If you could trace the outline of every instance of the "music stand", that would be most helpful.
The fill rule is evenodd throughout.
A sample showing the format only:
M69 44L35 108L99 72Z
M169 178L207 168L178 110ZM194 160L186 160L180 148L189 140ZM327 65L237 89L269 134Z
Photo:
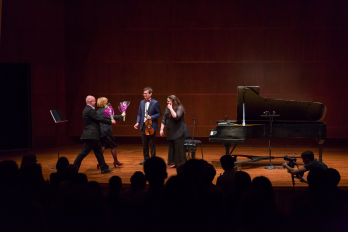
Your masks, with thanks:
M60 128L59 123L67 122L69 120L66 120L62 113L60 109L55 109L57 110L50 110L50 112L52 116L55 123L58 124L57 142L58 148L58 160L59 158L59 147L60 149L59 142L59 137L60 133L59 126ZM51 169L57 166L54 166L56 165L50 167L50 169Z
M270 125L269 140L269 166L266 166L265 169L275 169L277 168L273 166L271 162L272 157L271 152L271 144L272 130L272 126L274 118L275 117L281 116L279 114L278 116L274 110L271 114L269 111L265 111L263 115L259 115L262 117L268 117L270 121Z

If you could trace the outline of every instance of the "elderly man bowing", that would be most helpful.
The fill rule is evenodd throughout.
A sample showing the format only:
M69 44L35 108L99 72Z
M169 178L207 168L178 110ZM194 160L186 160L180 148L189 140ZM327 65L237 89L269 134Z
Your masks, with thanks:
M105 162L103 155L102 148L99 142L100 123L109 124L116 124L115 120L105 119L101 117L96 113L95 108L96 101L94 96L90 95L86 97L86 106L82 113L84 125L84 129L82 135L80 139L84 140L84 144L82 150L75 159L74 164L80 168L81 163L84 158L88 155L91 150L93 150L100 166L102 174L107 173L112 171Z

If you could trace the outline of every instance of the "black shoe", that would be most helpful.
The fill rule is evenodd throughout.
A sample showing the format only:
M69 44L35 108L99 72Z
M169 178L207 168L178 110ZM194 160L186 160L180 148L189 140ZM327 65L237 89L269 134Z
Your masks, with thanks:
M113 171L113 169L105 169L101 171L101 175L102 174L108 173Z
M140 163L138 164L140 165L144 165L144 164L146 160L144 160Z

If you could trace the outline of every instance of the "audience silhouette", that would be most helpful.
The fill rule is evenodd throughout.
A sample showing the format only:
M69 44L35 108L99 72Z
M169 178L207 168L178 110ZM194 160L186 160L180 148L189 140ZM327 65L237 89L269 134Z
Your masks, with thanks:
M220 162L223 170L224 170L224 173L222 174L217 178L216 185L220 186L223 190L226 196L230 196L234 193L235 183L235 176L236 170L234 165L235 159L235 158L229 155L225 155L220 158Z
M56 167L57 172L53 173L50 174L50 181L52 185L53 185L57 192L58 192L59 186L61 182L65 180L65 171L69 164L69 162L67 158L65 157L60 157L57 162Z
M126 190L125 191L124 196L128 197L129 199L133 201L137 201L140 198L142 198L147 190L145 189L146 183L146 179L144 173L139 171L136 171L132 176L130 180L131 184L131 188Z
M104 197L99 183L95 181L88 182L87 175L78 172L78 167L62 156L57 163L57 172L51 174L50 181L44 180L41 167L37 162L35 154L26 154L20 169L15 161L0 161L0 221L1 231L51 231L55 232L66 231L111 231L144 232L153 231L157 232L196 231L286 231L294 230L301 231L348 231L348 193L339 188L340 174L337 170L330 168L325 170L313 168L308 173L308 194L295 198L289 215L285 215L279 211L275 194L270 180L263 176L256 177L252 180L247 172L235 170L233 157L223 156L220 160L224 173L217 178L217 184L212 183L216 175L216 171L213 165L203 160L191 159L177 168L178 175L170 177L167 181L167 166L162 158L153 157L144 162L144 173L137 171L132 176L130 189L124 190L120 176L112 176L109 181L109 194Z

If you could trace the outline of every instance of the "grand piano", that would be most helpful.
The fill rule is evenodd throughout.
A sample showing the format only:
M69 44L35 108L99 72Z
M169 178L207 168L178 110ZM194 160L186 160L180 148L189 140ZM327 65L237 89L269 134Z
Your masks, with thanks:
M260 86L238 86L237 121L223 120L217 121L217 128L210 131L209 142L219 143L223 144L226 150L226 154L231 155L236 146L248 139L264 138L310 138L314 139L318 142L319 152L319 161L322 162L322 148L326 135L326 124L320 121L325 117L326 107L322 103L316 102L285 100L271 99L259 95ZM271 137L270 136L271 122L271 115L274 115L273 120ZM253 161L261 160L254 156ZM234 146L230 152L231 145Z

